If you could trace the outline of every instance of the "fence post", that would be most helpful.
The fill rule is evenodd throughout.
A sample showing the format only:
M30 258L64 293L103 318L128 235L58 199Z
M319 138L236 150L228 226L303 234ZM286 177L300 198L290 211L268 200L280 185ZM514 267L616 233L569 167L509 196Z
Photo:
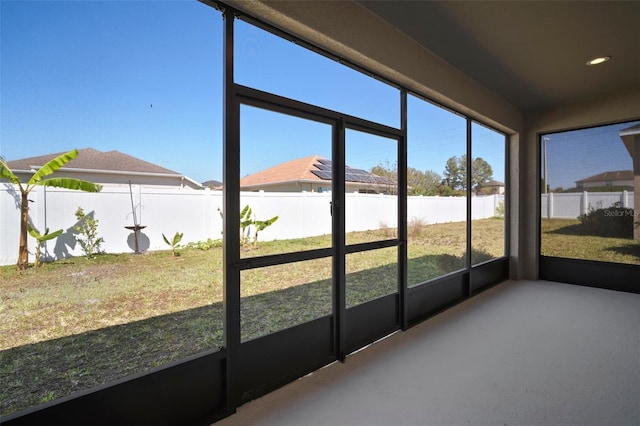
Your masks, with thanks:
M547 218L553 218L554 214L554 210L553 201L554 201L553 192L549 192L547 195Z
M628 208L628 192L627 190L623 190L621 194L621 206L624 208Z
M583 191L582 196L581 209L580 214L587 214L588 212L588 193L587 191Z

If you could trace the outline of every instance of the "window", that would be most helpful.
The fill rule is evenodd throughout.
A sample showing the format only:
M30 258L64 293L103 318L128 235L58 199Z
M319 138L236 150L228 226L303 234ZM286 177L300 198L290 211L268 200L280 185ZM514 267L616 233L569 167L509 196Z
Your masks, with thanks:
M398 128L400 121L400 105L399 90L391 86L320 55L290 41L283 39L246 22L236 21L236 56L235 81L240 84L293 99Z
M541 256L633 264L640 264L640 246L637 241L640 237L638 223L637 206L640 201L637 188L634 188L634 166L640 159L634 158L633 143L639 122L629 122L612 125L541 135L541 189Z
M2 109L1 138L0 154L24 181L32 174L31 165L43 165L42 157L78 149L80 154L66 166L96 171L57 172L54 176L74 177L103 184L102 192L92 193L39 186L31 192L30 221L39 234L61 230L59 237L41 243L38 257L44 262L36 271L33 265L23 274L15 273L18 233L17 187L0 180L0 261L0 300L0 368L4 390L0 392L0 417L222 346L223 338L221 222L215 207L222 206L222 192L204 189L204 181L222 181L221 18L215 10L197 2L164 2L152 5L144 2L8 2L2 4ZM88 236L92 225L104 253L87 258L77 239ZM83 222L77 214L79 206L92 222L84 231L78 231ZM29 235L29 251L36 252L36 239Z
M473 265L504 256L505 252L505 188L505 136L495 131L474 122L472 126L472 148L471 181L473 194L471 202L472 223L471 221L472 248L471 261Z
M332 224L331 219L331 192L318 189L332 187L331 174L328 170L331 156L332 127L326 124L249 106L242 104L240 120L240 167L241 211L246 211L241 220L241 257L251 257L321 248L331 247Z
M407 137L408 165L407 175L408 189L407 233L408 237L408 285L412 286L465 268L466 263L467 229L466 199L467 193L463 160L466 156L466 120L462 117L414 96L408 96L408 133Z

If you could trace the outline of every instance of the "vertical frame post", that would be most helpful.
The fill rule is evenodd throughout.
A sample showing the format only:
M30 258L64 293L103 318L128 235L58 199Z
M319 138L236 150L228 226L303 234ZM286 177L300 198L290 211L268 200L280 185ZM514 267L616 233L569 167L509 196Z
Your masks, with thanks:
M471 277L472 255L472 185L472 175L473 169L472 165L473 161L472 156L472 121L468 117L466 120L466 159L466 175L467 201L466 206L467 210L466 243L467 250L466 261L467 276L466 291L467 298L471 296Z
M236 98L234 80L234 30L235 10L226 6L224 13L224 121L223 168L224 183L223 192L223 258L224 268L223 277L224 337L226 352L226 390L225 411L230 414L235 412L240 399L239 378L239 358L241 335L240 310L240 271L238 267L240 252L238 233L239 228L240 190L240 116L239 104Z
M401 128L403 135L398 141L398 195L398 237L399 241L398 252L398 280L400 327L405 331L408 327L408 305L407 301L408 285L408 263L407 252L408 248L407 213L408 208L407 204L408 182L407 169L408 165L407 152L407 146L408 142L407 135L407 91L402 89L400 93L401 119Z
M510 242L511 240L510 214L511 214L510 208L511 176L510 177L511 151L510 140L509 136L505 134L504 137L504 151L505 155L504 164L505 175L504 173L505 183L505 188L503 196L503 203L504 211L503 209L504 219L504 254L509 258L511 258Z
M332 198L332 214L333 270L333 302L334 324L334 353L337 359L344 363L346 356L346 338L345 334L346 306L345 227L345 128L344 119L340 119L334 126L332 145L332 179L333 183Z

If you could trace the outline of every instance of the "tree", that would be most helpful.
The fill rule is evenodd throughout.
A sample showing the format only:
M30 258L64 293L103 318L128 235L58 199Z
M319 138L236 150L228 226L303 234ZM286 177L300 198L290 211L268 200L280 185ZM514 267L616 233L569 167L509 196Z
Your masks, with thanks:
M488 182L493 179L493 172L492 168L490 164L480 157L478 157L472 160L472 180L471 178L472 189L477 191L482 184Z
M454 156L449 158L446 163L444 174L444 184L454 191L466 191L467 187L467 157L465 153L461 157ZM472 160L471 171L471 188L477 191L480 185L493 179L493 173L491 165L479 156Z
M434 171L428 170L424 172L412 167L407 167L407 191L408 195L438 195L440 186L442 182L442 177ZM384 164L380 162L377 166L371 167L370 173L387 178L395 182L398 182L397 162L391 165L387 160Z
M387 194L397 194L397 183L398 179L397 166L397 162L394 162L392 165L387 159L384 164L380 162L378 165L371 168L370 172L375 175L386 178L388 179L387 188Z
M371 168L370 172L375 175L388 178L397 182L397 161L392 164L387 159L384 163L385 164L381 163Z
M28 253L27 239L29 219L28 211L29 207L28 194L37 186L44 186L55 187L92 192L98 192L102 189L101 185L95 184L90 182L72 178L49 178L45 179L45 177L52 174L59 169L72 160L78 155L78 151L74 149L55 158L49 161L33 174L24 185L17 176L13 173L4 159L0 159L0 177L7 179L12 183L18 186L21 194L20 213L20 218L19 251L17 265L17 270L24 270L28 268Z
M464 167L462 167L462 159L457 157L458 156L453 156L447 160L444 171L443 176L444 184L453 190L461 190L465 189L466 185L466 155L464 161Z
M440 195L441 191L442 182L443 178L437 172L430 170L424 171L424 183L425 193L422 195L428 195L432 196L436 195Z

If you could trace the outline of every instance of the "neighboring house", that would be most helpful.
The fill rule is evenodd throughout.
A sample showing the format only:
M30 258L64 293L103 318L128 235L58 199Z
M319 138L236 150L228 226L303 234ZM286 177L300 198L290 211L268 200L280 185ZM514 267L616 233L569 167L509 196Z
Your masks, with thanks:
M204 182L202 182L202 186L213 190L222 190L223 188L223 183L219 181L215 180L208 180Z
M110 186L127 185L131 183L141 185L180 188L203 189L202 185L186 176L173 171L115 150L104 152L91 148L78 149L78 156L54 173L56 177L70 177ZM21 180L25 181L29 179L35 171L47 162L64 153L60 152L46 155L10 161L7 162L8 166Z
M633 171L629 170L625 170L623 171L608 171L576 181L576 188L584 190L591 188L616 187L628 187L628 189L633 190L634 180Z
M620 130L619 135L632 158L633 170L631 178L633 183L632 184L635 189L634 192L634 206L636 206L635 215L636 213L636 226L634 226L634 239L640 242L640 225L638 210L640 210L637 206L640 206L640 124L639 124Z
M250 191L256 191L263 190L269 192L324 192L331 191L332 161L316 155L289 161L259 172L241 178L240 183L241 190ZM397 183L389 178L379 176L360 169L356 169L345 166L345 192L397 194Z
M488 195L493 194L503 195L505 191L505 183L495 180L491 180L478 185L478 194Z

